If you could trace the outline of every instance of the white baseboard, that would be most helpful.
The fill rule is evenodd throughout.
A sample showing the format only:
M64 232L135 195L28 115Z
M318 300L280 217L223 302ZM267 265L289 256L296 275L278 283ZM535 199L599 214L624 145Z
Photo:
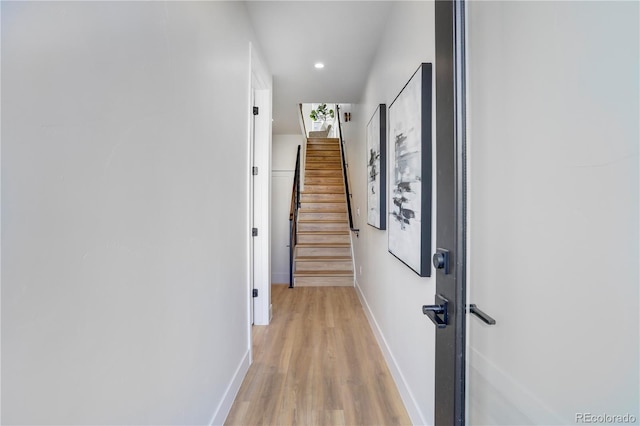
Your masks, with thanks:
M364 295L356 278L355 283L356 291L363 307L368 320L384 356L393 378L399 391L401 397L413 424L416 425L431 425L431 422L426 420L415 399L391 351Z
M210 423L213 426L223 425L228 415L239 390L242 383L247 373L251 363L250 356L250 351L247 351L235 372L233 377L226 390L224 395L215 412Z

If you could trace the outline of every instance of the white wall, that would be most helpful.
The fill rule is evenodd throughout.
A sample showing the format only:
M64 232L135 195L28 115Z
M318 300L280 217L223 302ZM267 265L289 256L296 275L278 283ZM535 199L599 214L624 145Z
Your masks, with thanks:
M252 34L241 2L121 2L19 3L2 2L2 422L8 424L205 424L222 422L248 364L247 200L248 156L249 44Z
M343 132L345 136L353 196L355 226L360 229L360 237L354 240L354 247L357 287L409 413L414 424L429 424L433 422L434 380L434 327L421 311L422 304L433 303L435 278L421 278L388 252L388 233L367 225L367 158L365 127L379 103L390 104L422 62L434 62L434 4L430 2L397 2L390 17L376 58L372 66L362 103L351 108L352 122L343 123ZM358 208L361 215L355 214ZM433 208L435 220L435 203Z
M295 168L297 145L305 145L305 138L301 135L274 135L272 146L272 192L271 215L271 230L272 234L271 243L271 283L289 283L289 229L289 217L292 186Z
M469 2L469 108L470 260L469 299L498 321L490 328L469 317L470 371L470 424L580 424L577 413L618 415L631 414L639 421L639 272L639 128L639 7L637 2Z

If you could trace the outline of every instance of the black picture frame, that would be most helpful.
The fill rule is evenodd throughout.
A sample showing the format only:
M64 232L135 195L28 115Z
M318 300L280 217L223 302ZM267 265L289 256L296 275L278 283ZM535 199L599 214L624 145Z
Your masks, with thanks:
M366 128L367 148L367 223L373 227L382 230L386 230L386 220L387 190L386 186L387 182L387 125L386 104L379 104L375 111Z
M432 63L422 63L388 108L389 160L388 237L388 251L423 278L431 276L432 212L432 141Z

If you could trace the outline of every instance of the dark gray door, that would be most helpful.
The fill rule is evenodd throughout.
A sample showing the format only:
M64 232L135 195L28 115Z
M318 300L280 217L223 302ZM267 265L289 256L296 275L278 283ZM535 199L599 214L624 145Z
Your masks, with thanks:
M436 132L437 228L436 232L437 250L433 257L433 263L436 269L436 294L434 303L423 307L423 312L436 324L435 411L435 425L463 425L465 418L465 287L465 173L464 126L458 126L464 113L463 108L462 86L456 84L462 81L456 74L463 76L462 61L456 59L456 35L458 12L461 0L435 1L436 79Z

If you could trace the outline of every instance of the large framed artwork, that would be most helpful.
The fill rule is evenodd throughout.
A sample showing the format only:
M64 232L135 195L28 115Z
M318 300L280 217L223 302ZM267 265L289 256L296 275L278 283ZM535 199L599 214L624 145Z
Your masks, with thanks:
M368 224L374 227L382 230L386 229L386 136L387 132L386 121L386 104L380 104L376 109L372 117L367 125L366 133L367 137L367 155L368 161L367 165L368 181L367 189L368 193L367 200L368 220Z
M423 62L389 107L388 114L389 137L390 193L388 204L388 251L421 276L431 276L431 267L432 169L432 64Z

